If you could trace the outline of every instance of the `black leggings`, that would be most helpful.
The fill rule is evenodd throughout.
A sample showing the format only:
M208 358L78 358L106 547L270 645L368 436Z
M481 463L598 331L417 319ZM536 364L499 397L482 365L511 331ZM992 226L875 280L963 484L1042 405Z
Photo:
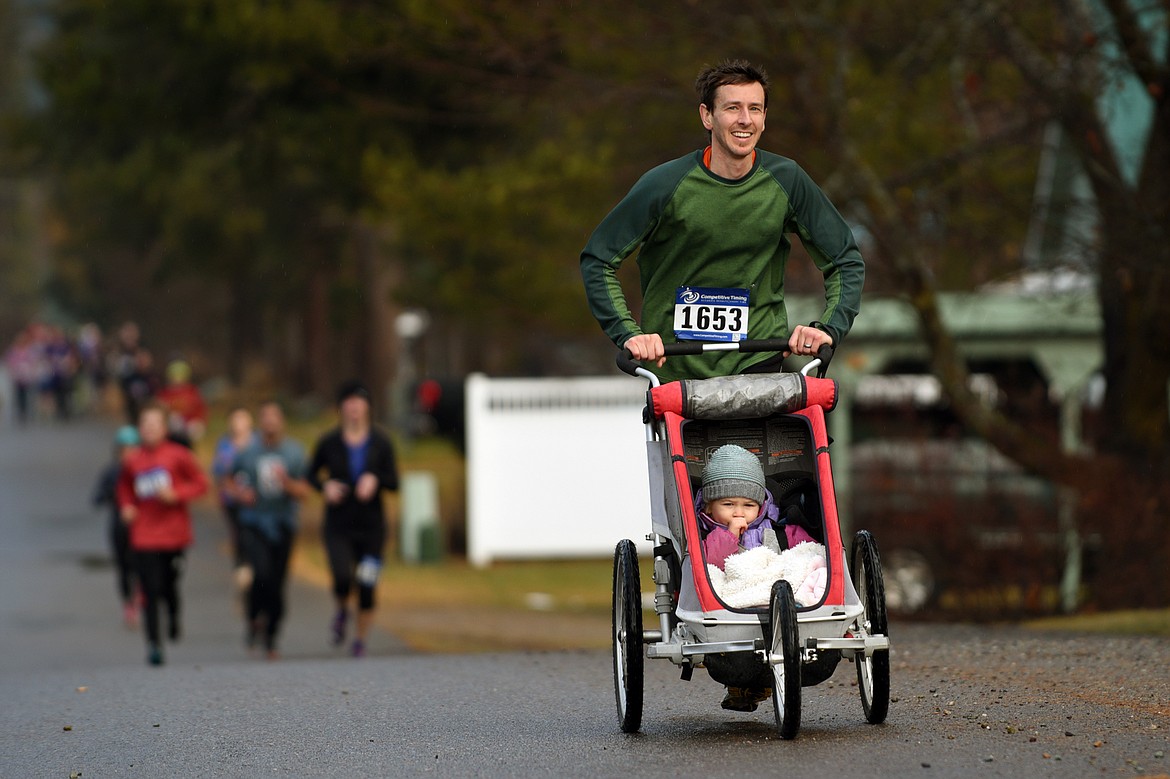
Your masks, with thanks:
M265 636L267 649L273 648L276 635L285 611L285 585L292 544L291 535L275 542L256 529L242 524L238 527L240 550L243 558L253 571L253 578L247 601L247 620L253 624L261 615L266 619Z
M385 531L359 533L339 532L327 526L324 535L325 544L334 583L333 593L340 601L348 598L351 590L356 584L358 592L358 604L360 610L371 610L374 606L376 581L361 581L356 575L357 568L367 557L377 561L377 565L381 566L385 535Z
M160 601L165 604L171 631L177 633L180 604L178 585L183 566L183 551L134 551L135 567L144 597L143 613L146 638L150 644L160 644L159 615Z

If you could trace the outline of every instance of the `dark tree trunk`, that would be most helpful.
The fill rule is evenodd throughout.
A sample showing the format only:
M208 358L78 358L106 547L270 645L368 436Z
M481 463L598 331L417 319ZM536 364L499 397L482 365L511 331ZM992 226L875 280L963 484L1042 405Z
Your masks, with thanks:
M331 369L334 362L331 358L330 349L329 314L329 275L323 267L318 266L310 275L306 295L302 325L304 343L303 364L297 373L300 378L300 390L316 392L323 397L331 397L336 380Z
M1133 224L1134 217L1104 206L1101 210L1104 219L1106 240L1100 262L1099 293L1104 322L1104 344L1107 382L1100 449L1126 459L1148 464L1166 459L1170 442L1170 402L1167 395L1170 378L1170 245L1149 240L1150 231Z
M1093 154L1101 147L1086 143L1084 150L1086 166L1098 204L1102 237L1099 264L1099 295L1103 314L1107 380L1102 439L1098 443L1102 449L1137 464L1166 463L1170 450L1170 265L1170 133L1170 102L1165 97L1155 102L1154 116L1137 183L1126 182L1106 164L1104 158Z
M229 378L233 384L239 386L243 381L248 358L259 353L262 348L261 334L263 325L262 310L254 292L255 286L248 278L246 263L239 263L229 283L229 311L227 357L227 369Z

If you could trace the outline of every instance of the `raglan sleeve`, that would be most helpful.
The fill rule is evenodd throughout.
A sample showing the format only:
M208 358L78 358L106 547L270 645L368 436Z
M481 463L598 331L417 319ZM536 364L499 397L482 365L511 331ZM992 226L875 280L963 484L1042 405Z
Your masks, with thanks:
M668 164L655 169L644 175L593 231L580 256L580 267L589 309L608 337L619 347L632 337L643 332L629 307L617 275L623 262L635 252L656 226L663 207L664 195L669 185L670 169Z
M322 437L316 443L312 452L304 477L307 483L314 489L319 492L323 490L323 483L320 477L320 471L324 468L326 463L325 448L326 437Z
M380 447L381 452L377 460L375 475L378 479L381 488L390 491L397 491L399 487L399 477L395 454L393 446L388 438L382 437Z
M824 192L812 180L804 170L794 165L794 172L790 181L793 228L824 278L825 304L820 321L838 346L848 333L860 311L861 295L864 284L865 266L851 228Z

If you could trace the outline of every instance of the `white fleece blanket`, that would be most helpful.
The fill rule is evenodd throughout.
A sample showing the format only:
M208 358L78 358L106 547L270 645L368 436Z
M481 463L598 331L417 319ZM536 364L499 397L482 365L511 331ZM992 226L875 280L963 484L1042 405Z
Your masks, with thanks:
M825 592L827 581L826 550L823 544L805 542L779 553L763 546L737 553L726 558L724 571L711 564L707 566L710 580L716 593L729 607L740 608L769 605L772 585L777 579L785 579L792 585L796 602L802 606L818 603Z

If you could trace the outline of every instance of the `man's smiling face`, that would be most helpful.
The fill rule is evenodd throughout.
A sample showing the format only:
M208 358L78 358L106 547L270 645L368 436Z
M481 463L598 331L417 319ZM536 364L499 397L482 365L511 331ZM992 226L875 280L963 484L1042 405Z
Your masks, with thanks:
M726 156L729 160L741 160L751 155L765 127L766 112L764 90L761 84L753 82L720 86L715 92L713 111L704 105L700 105L700 114L704 125L711 133L714 158Z

